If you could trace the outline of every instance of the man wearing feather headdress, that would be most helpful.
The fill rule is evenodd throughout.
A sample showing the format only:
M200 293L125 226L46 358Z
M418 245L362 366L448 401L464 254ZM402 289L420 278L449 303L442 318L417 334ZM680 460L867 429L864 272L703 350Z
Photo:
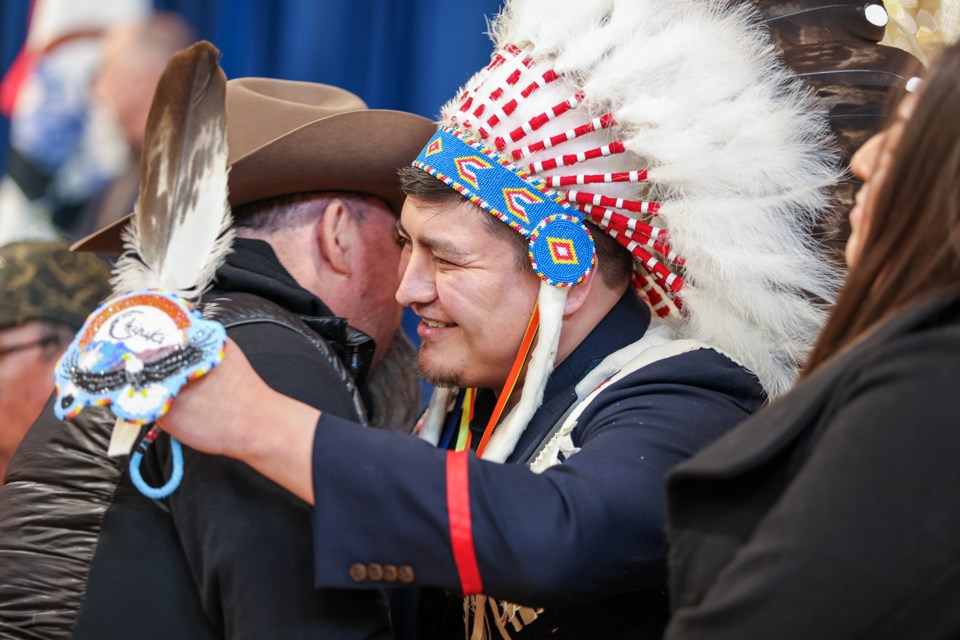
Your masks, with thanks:
M825 111L845 153L881 124L874 116L883 88L906 80L886 71L903 61L876 48L887 15L877 3L757 2L753 9L717 1L552 2L509 0L493 28L496 49L490 62L442 110L441 127L402 177L408 195L398 227L405 244L398 299L421 316L419 369L440 386L416 432L425 442L356 430L341 420L279 397L251 376L236 352L210 377L184 392L161 425L194 446L241 459L313 504L315 584L341 588L410 585L442 588L423 592L412 638L658 637L666 618L662 483L667 470L789 386L823 319L838 279L824 248L810 240L841 177ZM223 429L199 429L221 408L221 392L243 387ZM824 99L822 111L797 76L807 78ZM780 48L788 69L769 44L770 32Z
M157 187L157 166L183 155L193 158L188 179L211 169L204 126L222 120L225 97L228 178L236 239L206 298L269 385L291 396L357 423L413 425L419 387L411 368L412 348L399 330L401 308L395 300L399 254L395 226L402 200L395 169L411 160L435 128L427 119L407 113L371 110L354 94L328 85L255 78L224 82L212 47L199 45L178 55L165 72L146 132L144 182L138 212L155 213L169 208L195 224L176 263L189 263L187 277L195 283L196 262L217 264L200 240L220 234L224 196L204 181L168 188ZM88 407L68 424L55 419L49 405L14 460L0 503L0 632L4 638L386 638L392 635L382 592L314 591L308 561L311 541L308 506L242 464L190 450L183 452L191 481L164 501L148 500L136 492L118 460L105 456L114 420L105 409ZM103 386L151 375L177 353L166 347L133 356L118 343L96 344L83 358L98 361L88 374ZM146 279L144 257L170 250L161 232L136 220L134 269L123 269L131 256L120 258L115 291L134 278ZM127 219L81 242L84 249L118 253ZM143 475L151 484L164 475L171 449L163 441L144 457ZM191 93L185 117L175 118L182 84ZM197 202L217 208L221 211L190 209ZM163 194L189 193L182 203ZM129 322L121 328L149 335ZM357 129L370 133L363 139L352 136ZM185 141L168 134L181 131Z

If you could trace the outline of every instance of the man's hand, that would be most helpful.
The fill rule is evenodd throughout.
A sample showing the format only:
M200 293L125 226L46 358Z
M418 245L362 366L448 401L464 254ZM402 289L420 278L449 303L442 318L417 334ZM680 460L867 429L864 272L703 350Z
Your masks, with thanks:
M168 412L158 423L161 428L191 448L211 454L224 455L241 460L307 502L313 503L311 460L314 429L321 412L274 391L259 378L237 344L228 338L227 352L223 360L215 369L181 389ZM186 469L185 482L190 480Z
M218 366L200 378L186 385L175 398L168 413L158 421L161 428L190 447L207 453L239 457L242 450L241 442L250 436L244 417L266 402L266 397L273 393L257 375L236 343L228 339L225 357Z

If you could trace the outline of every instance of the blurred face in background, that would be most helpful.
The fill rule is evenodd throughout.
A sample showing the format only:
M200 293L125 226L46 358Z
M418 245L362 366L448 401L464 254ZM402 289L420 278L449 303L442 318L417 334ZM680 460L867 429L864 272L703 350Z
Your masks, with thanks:
M116 121L129 143L137 145L143 142L143 133L147 123L147 116L159 76L149 65L143 66L144 61L136 43L137 29L131 27L110 32L103 40L103 55L98 72L93 82L93 98L106 108Z
M853 267L859 258L864 241L867 236L880 193L885 182L892 163L895 151L906 123L913 111L917 98L916 94L909 94L902 100L897 109L895 119L891 125L868 140L851 159L851 171L864 182L857 194L855 204L849 215L851 234L846 245L845 256L848 267Z
M165 58L147 49L139 42L140 28L135 25L113 29L104 38L101 66L94 80L93 91L94 98L110 112L122 130L131 147L139 147L143 140L147 117L159 77L166 62Z
M92 87L93 98L113 116L132 149L137 150L142 144L148 115L157 84L167 62L174 53L192 43L195 37L188 25L175 14L160 12L140 22L119 25L110 29L103 38L101 62Z
M0 478L4 475L10 459L24 435L41 412L54 388L53 376L56 363L66 346L62 336L41 322L28 322L22 325L0 329Z

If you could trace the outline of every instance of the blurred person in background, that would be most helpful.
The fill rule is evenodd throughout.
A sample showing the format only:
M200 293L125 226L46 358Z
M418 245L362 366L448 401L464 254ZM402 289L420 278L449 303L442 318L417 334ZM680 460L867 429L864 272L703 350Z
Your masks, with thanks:
M155 13L142 20L120 24L107 31L103 40L101 63L92 83L92 99L110 115L122 133L127 146L128 157L125 169L96 197L92 199L64 229L73 238L82 237L119 219L131 211L138 193L140 177L140 156L148 114L159 78L169 58L177 51L187 46L195 40L194 33L182 19L173 13Z
M26 241L0 246L0 479L4 476L10 459L25 433L44 407L53 389L53 372L56 362L88 315L110 293L108 268L104 262L91 254L71 253L66 244Z
M129 0L108 3L97 0L34 0L31 5L26 41L0 83L0 113L10 119L10 145L2 151L7 155L6 172L0 180L0 244L21 240L53 240L69 229L80 210L122 171L127 160L126 144L109 114L91 100L91 83L99 66L104 33L114 25L142 19L152 10L150 0Z

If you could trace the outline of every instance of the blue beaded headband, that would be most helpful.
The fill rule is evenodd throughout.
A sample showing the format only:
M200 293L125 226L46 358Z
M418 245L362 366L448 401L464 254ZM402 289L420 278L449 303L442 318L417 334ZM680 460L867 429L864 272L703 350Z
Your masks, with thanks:
M564 201L562 197L524 169L517 167L469 136L449 128L441 128L430 140L412 164L445 183L528 239L528 254L534 270L544 281L558 288L578 284L591 270L595 262L594 243L581 212Z

